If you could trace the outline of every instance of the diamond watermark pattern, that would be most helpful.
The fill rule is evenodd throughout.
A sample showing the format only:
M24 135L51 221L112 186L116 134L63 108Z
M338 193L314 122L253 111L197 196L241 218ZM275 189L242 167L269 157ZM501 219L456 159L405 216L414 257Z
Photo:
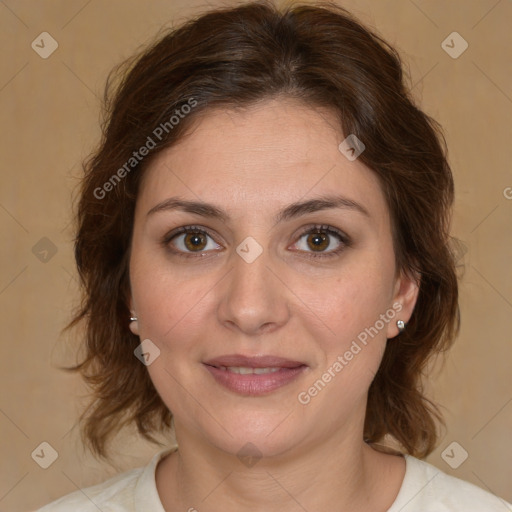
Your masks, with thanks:
M43 442L39 444L31 454L32 459L38 464L41 468L46 469L53 464L58 457L58 452L47 442Z
M160 355L160 350L150 339L146 339L141 342L141 344L134 350L134 354L144 365L148 366L154 362Z
M263 250L262 246L252 237L247 237L240 243L236 249L236 252L248 263L252 263L262 254Z
M246 466L250 468L254 466L262 457L263 455L259 449L252 443L248 442L241 448L237 454L237 456L242 463Z
M454 31L450 34L447 37L441 44L442 49L453 59L457 59L465 52L468 47L468 43L459 33Z
M453 469L457 469L468 457L468 453L460 444L455 441L451 442L441 454L441 458Z
M365 149L366 147L360 139L354 134L351 134L341 142L338 147L339 151L350 161L355 161Z
M54 51L58 48L58 44L56 40L47 32L42 32L32 41L31 46L32 48L41 58L46 59L52 55Z
M56 254L58 250L56 245L52 241L46 237L42 237L32 248L32 252L41 262L46 263Z

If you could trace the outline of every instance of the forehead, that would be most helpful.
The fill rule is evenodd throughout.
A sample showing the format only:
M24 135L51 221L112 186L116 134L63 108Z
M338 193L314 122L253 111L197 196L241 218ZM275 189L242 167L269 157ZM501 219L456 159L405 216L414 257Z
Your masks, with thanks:
M260 212L263 205L269 213L285 204L326 194L342 194L365 205L375 219L383 219L387 209L377 176L358 160L350 161L340 152L339 145L344 139L336 114L327 110L309 107L296 100L266 100L243 110L213 109L195 120L185 137L156 156L147 170L139 193L138 206L146 210L170 196L177 196L219 204L229 212L242 214L249 208Z

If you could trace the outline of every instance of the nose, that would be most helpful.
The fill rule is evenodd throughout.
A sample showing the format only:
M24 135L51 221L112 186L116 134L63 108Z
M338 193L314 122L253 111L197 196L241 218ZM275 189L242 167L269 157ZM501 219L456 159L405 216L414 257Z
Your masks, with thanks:
M224 279L218 309L218 317L222 324L231 329L235 329L247 335L255 336L276 330L285 325L289 318L289 298L290 292L273 268L268 254L265 250L255 260L249 263L235 252L232 257L233 267Z

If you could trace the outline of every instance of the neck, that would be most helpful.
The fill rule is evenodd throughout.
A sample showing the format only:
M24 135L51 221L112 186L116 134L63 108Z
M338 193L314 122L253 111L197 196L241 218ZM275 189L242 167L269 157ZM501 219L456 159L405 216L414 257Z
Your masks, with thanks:
M261 458L256 462L244 464L237 456L218 449L201 438L196 437L176 427L176 435L179 448L157 466L157 486L164 508L171 512L179 510L224 511L264 511L333 510L385 512L391 506L401 485L405 470L404 458L378 452L366 445L358 435L359 442L354 442L355 432L340 432L320 444L306 443L278 456Z

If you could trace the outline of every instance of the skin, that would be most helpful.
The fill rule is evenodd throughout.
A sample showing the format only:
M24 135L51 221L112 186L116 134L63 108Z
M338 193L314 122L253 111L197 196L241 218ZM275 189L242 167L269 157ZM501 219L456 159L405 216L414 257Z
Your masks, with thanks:
M178 144L157 155L145 175L137 201L130 261L131 312L139 318L129 326L143 340L149 338L161 352L147 370L160 396L173 413L179 450L161 461L156 470L157 489L166 510L232 511L299 511L308 510L387 511L397 495L405 473L405 458L376 451L363 442L363 428L368 389L381 361L385 346L399 333L395 320L409 321L417 298L418 284L395 268L389 212L376 175L358 160L350 161L337 149L344 138L332 113L304 105L291 99L266 100L242 111L209 111ZM309 366L296 380L265 396L245 396L229 391L214 380L202 363L210 358L233 353L249 355L274 355L303 362ZM362 332L398 303L402 308L306 406L296 396L311 387ZM273 215L291 203L335 193L363 204L370 217L348 208L323 209L275 224ZM179 210L162 211L147 215L154 206L172 196L213 203L230 215L227 223ZM343 250L333 257L314 258L318 251L301 229L317 224L329 225L344 232L353 242L345 247L335 235L329 235L325 255L342 246ZM201 226L212 234L200 248L202 256L184 244L185 235L179 235L165 246L161 241L171 230L188 225ZM251 264L242 259L235 249L250 235L264 250ZM236 455L248 441L257 447L263 457L252 467L245 466Z

